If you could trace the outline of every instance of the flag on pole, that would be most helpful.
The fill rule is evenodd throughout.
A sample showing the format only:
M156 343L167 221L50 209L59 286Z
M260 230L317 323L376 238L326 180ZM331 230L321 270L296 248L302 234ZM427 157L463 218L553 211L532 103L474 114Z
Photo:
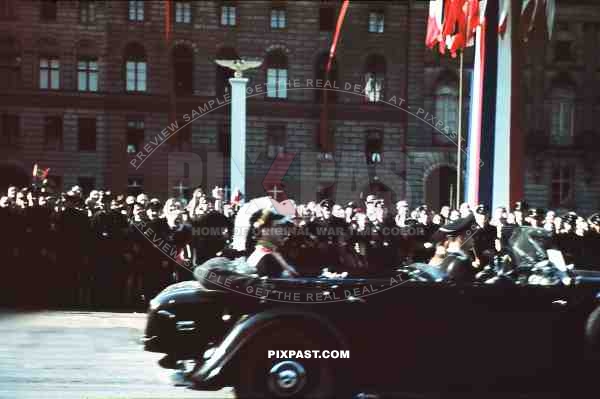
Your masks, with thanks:
M171 2L172 1L169 0L165 1L165 38L168 44L170 38L171 30Z
M325 79L328 80L329 76L336 53L342 27L349 5L349 0L344 0L339 13L327 61L325 68ZM327 99L327 91L324 90L321 110L319 131L320 135L320 142L322 147L328 151L330 150L329 145L329 125Z
M430 2L429 7L429 13L427 29L426 40L426 46L431 49L437 43L442 43L442 24L443 0L435 0Z
M520 22L523 41L528 41L530 33L536 29L545 28L548 33L548 38L551 39L554 23L556 6L554 0L523 0L521 8ZM498 29L498 33L502 38L506 31L507 23L509 16L509 2L504 2L503 8L500 15Z
M471 100L468 142L468 154L465 189L465 197L467 202L473 206L479 204L479 189L481 158L482 123L483 111L483 91L485 64L485 38L487 26L485 19L487 0L483 0L480 5L479 16L479 25L476 29L475 46L475 53Z
M438 44L440 53L445 54L447 48L452 57L456 57L458 51L474 45L474 40L476 28L480 24L479 19L479 0L431 0L430 4L427 31L426 40L426 46L430 48Z

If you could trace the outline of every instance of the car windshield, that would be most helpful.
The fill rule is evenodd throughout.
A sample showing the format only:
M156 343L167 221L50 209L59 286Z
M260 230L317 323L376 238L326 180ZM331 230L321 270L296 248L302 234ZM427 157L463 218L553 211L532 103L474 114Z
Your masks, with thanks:
M533 264L549 259L546 250L552 248L552 237L551 233L541 228L529 227L522 226L515 229L509 241L510 247L515 257L518 264Z

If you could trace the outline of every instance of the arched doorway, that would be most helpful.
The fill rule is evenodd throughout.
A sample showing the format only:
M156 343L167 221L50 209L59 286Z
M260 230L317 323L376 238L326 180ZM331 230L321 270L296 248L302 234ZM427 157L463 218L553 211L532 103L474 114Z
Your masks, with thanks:
M5 195L8 187L12 185L16 186L20 188L30 186L30 178L28 173L20 166L16 164L8 162L3 162L5 163L0 163L0 189L1 195Z
M456 169L449 166L441 166L432 170L426 180L425 185L425 203L431 208L437 211L444 205L452 205L456 197Z

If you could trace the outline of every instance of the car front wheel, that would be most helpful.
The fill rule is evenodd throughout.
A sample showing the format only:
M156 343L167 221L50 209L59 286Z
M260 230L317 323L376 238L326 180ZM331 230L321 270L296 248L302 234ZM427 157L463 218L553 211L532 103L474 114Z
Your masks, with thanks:
M271 329L267 334L263 333L256 339L249 343L246 349L240 355L239 369L240 373L234 389L238 398L325 398L340 397L334 368L330 359L299 358L282 358L268 357L268 350L297 351L323 349L323 341L318 340L308 331L303 332L297 328ZM341 363L337 369L348 367Z

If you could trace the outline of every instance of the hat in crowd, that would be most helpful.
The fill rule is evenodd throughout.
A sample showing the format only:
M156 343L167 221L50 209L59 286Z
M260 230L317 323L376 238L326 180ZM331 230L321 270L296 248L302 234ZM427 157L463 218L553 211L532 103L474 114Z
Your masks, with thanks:
M329 199L323 199L319 204L320 207L323 208L331 209L335 203L334 202L333 200Z
M486 215L488 214L488 210L486 206L483 204L479 204L475 209L475 213L482 215Z
M525 211L528 207L527 203L524 201L516 201L514 205L514 211L521 211L521 212Z
M355 202L351 201L346 204L346 208L350 208L355 209L357 208L357 204Z
M600 225L600 213L594 213L588 217L588 223L589 223L593 225Z
M284 215L278 213L270 209L266 208L262 212L260 216L254 224L254 228L267 228L275 226L279 226L287 224L292 224L291 218Z
M449 237L456 237L467 231L472 229L475 224L475 219L473 215L469 214L468 216L461 218L455 220L440 227L438 231L445 234Z
M371 194L367 196L365 202L367 203L371 203L376 201L377 199L377 197L375 195Z
M163 208L162 207L160 200L153 198L149 203L149 209L155 211L159 211Z
M568 223L572 225L575 223L578 217L578 215L574 212L568 212L568 213L562 216L561 218L563 222L564 223Z

